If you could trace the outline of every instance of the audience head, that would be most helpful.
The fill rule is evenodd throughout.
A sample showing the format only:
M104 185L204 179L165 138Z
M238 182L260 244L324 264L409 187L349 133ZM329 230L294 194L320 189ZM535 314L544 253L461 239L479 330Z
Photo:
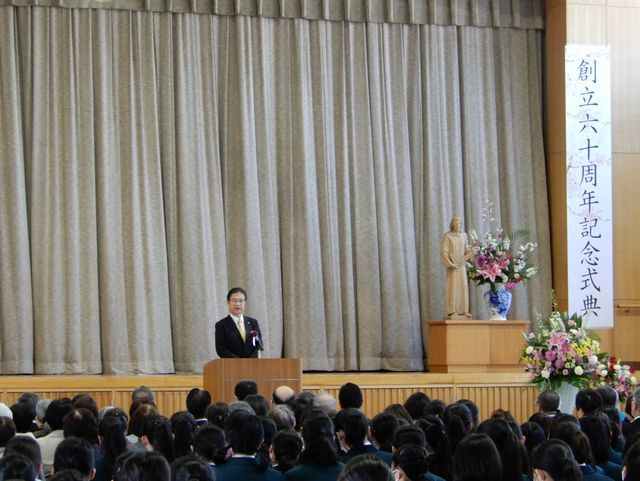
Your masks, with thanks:
M192 414L195 419L201 419L205 417L205 412L207 408L211 403L211 396L209 392L205 390L197 388L192 388L189 392L186 399L186 405L188 412Z
M429 404L426 410L426 416L430 415L437 416L441 418L447 405L443 400L437 399L433 399Z
M95 401L89 394L85 393L80 393L72 398L72 403L76 409L80 409L80 408L89 410L97 420L99 415L99 411L97 405Z
M227 420L226 427L226 435L234 454L252 455L256 453L264 441L264 435L263 426L259 418L254 414L239 411L231 414Z
M502 479L505 481L521 481L521 477L523 470L522 447L508 423L508 422L500 418L492 418L481 423L478 427L477 432L488 435L494 443L501 458L503 475Z
M204 425L195 431L193 444L194 452L210 463L219 464L223 463L226 457L228 449L224 431L215 425Z
M540 411L540 412L535 413L527 420L530 422L536 423L542 428L545 433L545 435L548 439L549 432L553 418L546 414Z
M538 423L534 422L527 422L521 425L521 429L522 433L525 438L525 447L530 458L532 450L539 444L546 440L546 435L542 427Z
M426 449L422 446L410 444L402 447L395 451L393 455L393 466L397 481L423 481L427 479L426 476L429 466L429 457Z
M238 411L241 411L250 414L255 414L255 412L251 406L245 401L240 401L236 400L229 404L229 415L230 415Z
M399 426L394 433L393 438L393 446L396 450L403 446L411 444L416 444L422 446L426 446L426 440L424 431L416 425L407 425L403 426Z
M353 383L349 382L341 386L339 392L338 398L341 409L346 409L351 408L360 409L363 404L363 395L361 390L359 386Z
M219 427L222 429L226 420L229 415L229 407L226 403L222 402L217 402L210 405L207 409L205 413L208 423Z
M98 433L101 439L101 444L105 460L108 466L112 468L118 456L126 451L127 447L127 442L125 436L127 421L126 415L123 410L116 408L112 408L104 413L98 427Z
M584 388L579 390L576 396L575 403L576 411L582 416L595 413L602 405L602 399L600 395L596 390L589 388Z
M296 395L294 390L288 386L285 385L277 387L272 394L272 399L273 403L277 405L284 404L288 404L294 400Z
M5 455L0 461L0 479L8 480L36 481L36 473L34 465L27 457L16 454L12 454L10 455Z
M65 469L55 472L47 481L87 481L86 475L85 477L80 472L75 469Z
M455 452L458 443L469 433L473 430L473 418L470 410L465 404L459 402L448 405L443 414L443 422L445 426L445 432L449 440L450 440L453 452Z
M401 424L410 424L414 422L409 413L402 404L395 403L388 406L384 409L384 412L390 413L396 416Z
M254 381L248 380L244 380L237 383L234 389L234 393L237 400L243 401L248 395L252 394L254 395L258 393L257 385Z
M636 442L632 443L625 453L622 470L622 479L625 481L640 481L640 442L637 438Z
M277 428L274 421L270 418L265 416L259 416L260 421L262 424L264 435L264 441L263 443L267 450L271 445L272 439L276 432L277 432Z
M303 443L298 434L292 430L282 430L277 432L273 438L270 451L272 463L277 466L280 471L285 472L294 467L302 451Z
M7 417L11 420L13 418L13 414L11 410L5 403L1 402L0 403L0 417Z
M258 416L266 416L269 411L269 404L265 398L261 395L256 394L252 394L245 397L244 401L250 405L254 412Z
M152 450L160 453L166 458L168 462L172 462L175 457L175 451L173 443L173 435L170 421L164 416L157 415L146 419L142 427L142 434L140 438L147 450Z
M461 440L455 452L453 464L453 481L502 481L502 463L496 447L492 440L486 434L472 433Z
M63 418L74 409L71 401L67 398L62 398L64 399L53 400L46 409L45 420L52 430L59 430L63 429Z
M372 419L370 429L371 436L379 449L386 451L391 452L394 432L395 432L399 425L398 419L394 414L382 412L378 414Z
M34 392L25 392L18 397L16 403L24 403L30 405L35 412L35 410L37 405L40 400L40 398L38 394Z
M572 415L564 413L560 413L552 419L549 431L549 439L556 438L562 439L560 433L569 429L562 425L567 424L573 425L574 429L580 430L580 426L578 421L576 417Z
M286 405L275 405L268 414L275 423L278 431L283 430L289 430L295 428L295 417L293 411Z
M456 402L467 407L471 415L472 421L472 430L478 426L479 422L479 409L476 403L469 399L461 399Z
M410 415L413 420L416 420L425 416L431 400L425 393L421 392L415 392L408 397L404 404L405 408Z
M530 462L533 472L533 481L582 481L582 474L579 465L575 460L571 450L567 444L560 440L556 439L552 439L543 442L533 450Z
M549 414L555 414L559 407L560 401L560 397L558 393L554 391L550 390L544 390L539 393L536 403L541 412Z
M453 458L451 445L445 431L444 425L442 421L439 417L432 415L428 415L423 418L418 420L416 424L425 434L426 445L427 449L431 451L430 462L430 471L439 476L448 480L452 479Z
M134 410L130 416L129 426L128 429L129 433L139 437L143 436L143 427L148 418L152 418L159 415L157 408L152 404L146 403L142 403Z
M11 406L12 417L17 433L25 433L31 431L32 426L36 416L35 407L33 404L25 402L18 402Z
M345 442L348 447L358 447L364 445L368 431L368 422L363 412L356 408L348 408L341 411L336 415L335 424L336 431L338 431L341 441Z
M36 420L40 422L40 423L44 423L45 422L46 412L52 400L48 399L40 399L36 405Z
M155 400L154 395L152 391L149 387L142 385L132 391L131 396L131 402L133 403L139 401L147 402L155 405Z
M39 472L42 466L42 459L40 445L33 437L25 436L15 436L9 440L4 451L4 456L6 457L10 455L19 455L28 458L34 465L36 472Z
M191 454L191 448L193 441L193 435L196 428L196 419L192 413L186 411L182 411L173 414L170 420L172 432L174 437L173 440L175 456L177 458L183 457Z
M612 387L608 385L600 385L595 390L600 396L602 400L602 407L617 407L619 402L619 396L616 390Z
M162 454L155 452L128 451L119 456L114 467L113 476L113 481L171 481L171 472L169 464Z
M334 417L337 411L337 402L335 398L328 393L323 392L316 395L313 400L313 408L321 409L324 412L331 417Z
M305 464L315 464L323 466L329 466L337 464L338 460L337 448L335 444L335 435L334 426L330 418L325 413L320 413L305 421L302 428L302 436L304 443L304 450L300 457L300 463Z
M215 481L215 475L211 466L201 459L193 455L186 455L175 460L171 465L172 477L172 481Z
M74 469L81 473L86 480L92 479L95 475L94 460L94 454L93 449L87 440L72 436L66 438L59 443L55 451L53 465L53 471L55 472L67 469Z
M313 408L313 400L315 396L312 392L302 392L289 404L294 413L296 430L301 428L301 420L305 412Z
M585 416L579 419L580 428L589 440L591 446L591 450L596 464L606 463L609 459L609 449L611 446L611 432L608 418L603 413L598 414L593 414Z
M338 476L337 481L395 481L394 476L388 464L383 461L379 458L371 455L360 455L349 460Z
M4 416L0 416L0 447L5 447L10 439L14 437L16 433L16 427L12 419L8 417Z
M85 440L91 444L98 444L98 430L97 419L90 410L83 408L78 409L74 409L63 418L63 430L65 438L67 437L74 436Z

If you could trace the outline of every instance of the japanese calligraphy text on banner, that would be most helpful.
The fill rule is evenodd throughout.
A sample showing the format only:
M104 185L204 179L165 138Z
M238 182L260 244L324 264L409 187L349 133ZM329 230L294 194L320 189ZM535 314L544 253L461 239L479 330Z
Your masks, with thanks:
M565 51L565 71L567 172L566 176L567 206L568 312L578 312L587 318L590 327L613 327L613 282L611 172L611 114L610 91L610 48L603 46L567 45Z

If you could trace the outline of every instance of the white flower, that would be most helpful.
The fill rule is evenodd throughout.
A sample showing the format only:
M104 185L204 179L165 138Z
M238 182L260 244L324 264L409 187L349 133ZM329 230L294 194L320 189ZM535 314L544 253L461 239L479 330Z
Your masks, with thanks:
M600 371L600 376L604 378L605 377L608 375L608 371L605 369L604 369Z
M635 376L631 376L630 378L630 382L632 385L636 385L637 383L637 378Z
M596 365L598 363L598 359L597 356L593 355L590 357L589 358L589 363L592 365Z
M599 364L597 367L598 370L605 370L606 368L607 367L603 364Z
M621 367L620 364L615 364L614 366L614 370L616 371L620 371Z
M528 354L532 354L534 351L534 347L532 346L528 346L525 351L527 355Z
M584 370L583 369L581 366L576 366L574 369L575 374L579 376L584 374Z
M540 374L542 378L547 379L550 377L550 373L549 370L545 369L543 369Z

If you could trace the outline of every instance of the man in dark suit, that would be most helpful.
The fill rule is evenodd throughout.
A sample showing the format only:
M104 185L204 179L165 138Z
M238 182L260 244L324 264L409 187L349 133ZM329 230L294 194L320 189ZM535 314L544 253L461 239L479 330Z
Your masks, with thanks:
M262 338L259 326L257 320L243 315L247 297L245 290L239 287L233 287L227 295L227 301L229 308L229 315L215 324L215 334L216 352L220 358L258 358L258 351L263 349Z
M640 432L640 387L637 387L634 392L632 396L631 407L631 413L634 418L631 422L623 423L622 426L624 435L628 442L634 434Z

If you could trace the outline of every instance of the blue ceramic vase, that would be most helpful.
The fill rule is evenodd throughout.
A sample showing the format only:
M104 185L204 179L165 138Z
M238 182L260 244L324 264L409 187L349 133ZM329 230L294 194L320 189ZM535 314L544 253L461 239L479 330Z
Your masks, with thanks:
M512 293L503 286L499 286L494 290L488 290L485 294L489 308L490 316L489 320L506 320L511 303L512 297Z

